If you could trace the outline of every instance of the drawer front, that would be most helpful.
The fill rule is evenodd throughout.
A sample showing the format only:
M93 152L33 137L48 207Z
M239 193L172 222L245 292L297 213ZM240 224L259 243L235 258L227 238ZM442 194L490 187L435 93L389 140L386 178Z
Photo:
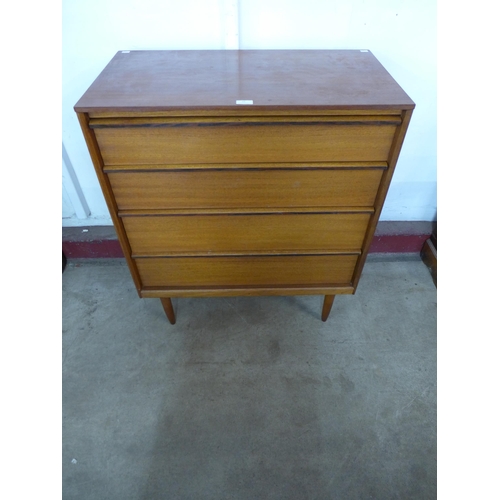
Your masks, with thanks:
M174 253L230 253L237 252L249 253L289 251L293 252L308 251L357 251L361 248L370 215L366 213L330 214L310 214L200 215L136 216L126 216L122 218L134 256L149 255L168 255Z
M275 207L338 207L353 206L362 207L373 206L383 171L380 167L372 169L348 169L232 170L184 170L156 172L128 172L110 173L109 177L119 210L134 209L240 208Z
M357 259L357 255L317 255L315 256L277 256L213 257L206 257L142 258L135 259L141 278L143 287L193 287L216 286L245 286L342 285L350 284Z
M396 125L384 123L380 124L368 122L361 124L320 123L316 124L235 124L173 125L163 126L111 127L95 128L95 133L105 165L162 164L178 164L296 162L353 161L387 161Z

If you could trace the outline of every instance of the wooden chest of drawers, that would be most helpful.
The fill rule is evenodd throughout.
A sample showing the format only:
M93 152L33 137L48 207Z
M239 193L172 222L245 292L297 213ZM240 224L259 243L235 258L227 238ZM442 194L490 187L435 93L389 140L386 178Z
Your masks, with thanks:
M411 116L414 104L369 51L269 51L119 51L75 107L95 169L123 250L140 297L160 297L170 322L176 322L170 298L196 296L325 294L322 319L326 321L335 295L355 292Z

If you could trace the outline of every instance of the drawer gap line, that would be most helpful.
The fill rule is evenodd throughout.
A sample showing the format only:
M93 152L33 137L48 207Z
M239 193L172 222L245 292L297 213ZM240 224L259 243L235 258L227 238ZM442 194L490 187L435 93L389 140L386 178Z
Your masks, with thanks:
M373 214L375 210L373 207L353 208L345 208L347 209L338 208L328 209L316 208L308 210L304 207L296 207L298 208L274 209L206 209L202 208L189 210L167 210L131 210L118 212L119 217L144 217L195 216L250 216L283 215L310 215L333 214Z
M168 259L171 258L210 258L229 257L233 258L250 257L292 257L307 256L311 257L320 256L358 256L362 254L361 250L349 250L329 251L319 250L317 251L281 251L273 253L269 252L264 252L260 253L254 252L209 252L177 252L171 253L131 254L132 258L137 259L162 258Z
M343 171L350 170L387 170L389 166L385 163L377 165L331 165L317 166L313 164L309 166L304 165L294 166L276 166L272 165L268 166L264 164L257 166L234 165L228 166L221 165L213 166L209 164L205 165L178 165L172 166L156 165L146 165L142 166L136 165L108 165L103 168L104 173L118 173L122 172L131 173L168 172L201 171L206 171L210 172L219 171L233 171L237 172L246 171L292 171L303 170L307 171L318 170L339 170Z
M104 119L98 120L91 119L89 123L90 129L100 129L141 128L181 128L194 127L198 128L207 127L244 127L267 126L312 126L316 125L339 126L357 126L361 125L372 126L393 126L401 124L401 117L382 119L378 117L375 118L367 116L365 120L358 117L354 119L347 119L343 117L339 119L334 119L327 117L323 120L315 118L301 119L275 119L271 118L267 120L258 119L256 120L251 119L241 120L237 119L231 120L224 119L220 120L200 119L170 120L154 119L150 120L132 119L120 121L114 120L113 121Z

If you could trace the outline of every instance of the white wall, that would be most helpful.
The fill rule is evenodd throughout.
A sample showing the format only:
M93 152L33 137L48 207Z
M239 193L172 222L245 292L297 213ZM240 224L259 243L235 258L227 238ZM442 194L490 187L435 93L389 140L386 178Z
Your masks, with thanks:
M369 48L415 102L416 107L382 215L380 220L435 220L436 214L436 0L137 0L63 0L62 65L63 110L62 123L63 142L91 213L88 219L64 218L63 226L112 224L74 112L73 106L117 51L125 49L272 49L276 48L289 49L309 48L324 49Z

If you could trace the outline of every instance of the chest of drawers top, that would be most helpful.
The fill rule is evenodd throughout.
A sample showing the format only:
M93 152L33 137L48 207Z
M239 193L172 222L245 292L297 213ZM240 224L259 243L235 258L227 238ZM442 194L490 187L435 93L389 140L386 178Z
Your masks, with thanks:
M348 50L265 50L219 51L205 50L200 51L119 51L75 106L75 111L102 114L113 112L185 111L190 113L211 111L245 113L251 108L251 112L282 111L291 108L304 111L325 110L367 110L413 109L413 102L372 54L368 51Z

